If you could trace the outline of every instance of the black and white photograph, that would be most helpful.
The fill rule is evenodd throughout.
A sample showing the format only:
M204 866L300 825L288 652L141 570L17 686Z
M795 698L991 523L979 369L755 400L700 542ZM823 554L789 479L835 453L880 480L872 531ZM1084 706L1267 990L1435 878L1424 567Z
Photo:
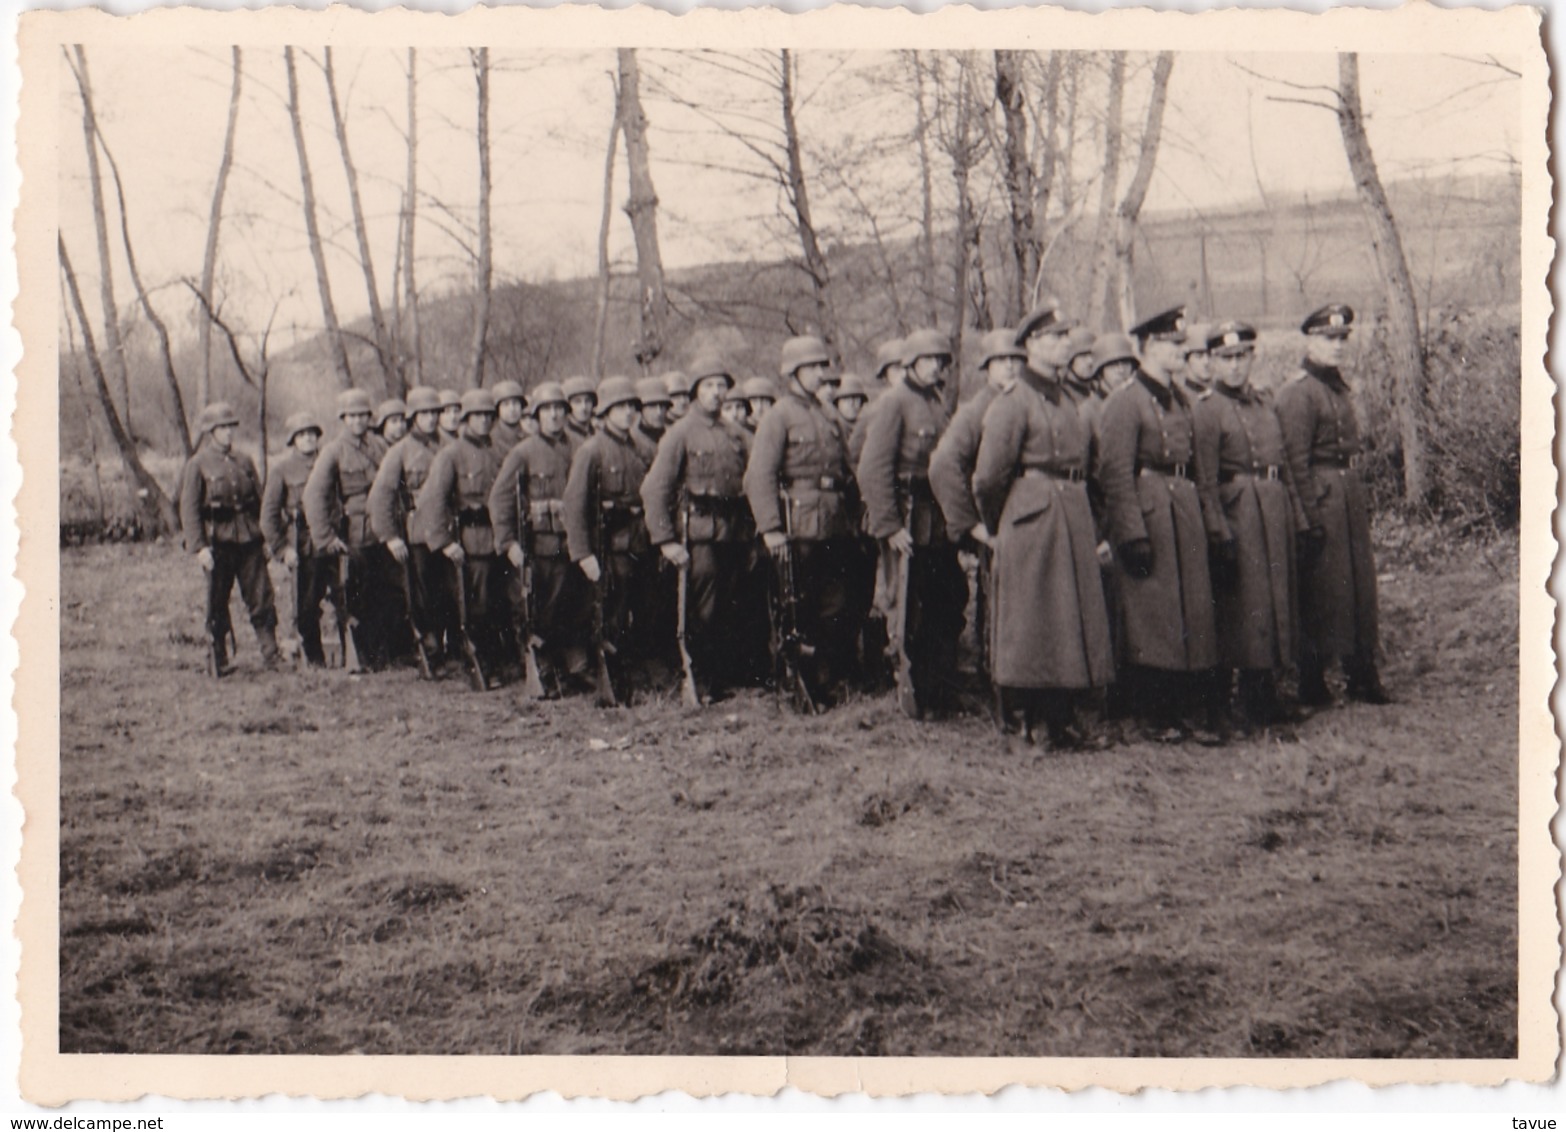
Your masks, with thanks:
M683 33L658 13L492 13L468 30L417 16L209 13L127 25L88 11L23 16L23 125L37 131L18 234L32 413L18 428L46 650L24 647L17 704L48 844L24 898L39 929L36 1100L138 1095L69 1068L84 1055L209 1055L214 1074L261 1054L373 1067L386 1055L763 1058L1076 1059L1078 1069L998 1080L1133 1082L1539 1080L1553 1072L1555 736L1548 711L1553 412L1545 364L1544 81L1537 12L1349 13L1328 32L1281 11L1201 24L1062 21L1057 37L997 11L919 25L866 9L834 25L713 12Z

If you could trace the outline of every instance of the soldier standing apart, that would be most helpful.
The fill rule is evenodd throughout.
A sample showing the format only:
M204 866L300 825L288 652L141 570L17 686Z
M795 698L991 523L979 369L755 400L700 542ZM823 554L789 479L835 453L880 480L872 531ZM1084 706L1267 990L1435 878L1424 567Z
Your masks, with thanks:
M285 426L288 454L272 464L262 497L260 522L269 555L294 573L294 617L304 661L313 667L325 665L320 629L321 605L335 581L331 560L317 556L310 539L303 509L303 493L318 453L323 430L308 411L290 415Z
M1050 357L1061 361L1045 365L1029 337L1029 366L997 396L985 415L973 481L975 498L994 544L995 611L993 680L1002 693L1003 719L1009 722L1013 708L1021 711L1023 736L1031 737L1035 722L1043 719L1052 748L1072 750L1087 743L1075 720L1077 696L1107 686L1115 676L1108 621L1102 592L1096 530L1087 492L1091 429L1060 386L1066 336L1056 333Z
M1296 652L1295 533L1303 527L1303 514L1295 497L1280 424L1269 398L1249 383L1256 333L1250 325L1229 320L1212 327L1207 344L1217 380L1211 395L1201 398L1193 409L1201 473L1209 480L1205 490L1220 502L1218 533L1209 546L1220 663L1219 690L1227 720L1233 670L1238 669L1238 693L1242 725L1248 729L1279 722L1282 718L1276 687L1276 673L1293 663Z
M506 454L526 436L523 423L527 400L521 385L515 380L507 379L496 383L492 390L496 404L497 419L491 434L491 442L502 455Z
M594 415L598 399L593 379L583 376L568 377L562 387L568 406L568 414L565 424L566 434L573 444L573 453L595 434Z
M454 390L439 390L439 397L441 405L441 413L439 419L439 430L442 446L453 443L459 438L462 404L460 395Z
M1305 705L1320 706L1332 702L1323 676L1327 661L1341 657L1348 697L1375 705L1391 702L1377 673L1378 617L1375 567L1370 539L1369 503L1362 475L1359 428L1352 396L1341 369L1355 312L1345 304L1330 304L1310 314L1302 325L1308 353L1303 367L1276 395L1289 461L1308 527L1301 539L1300 617L1303 629L1300 662L1300 699Z
M396 605L419 630L433 665L439 661L444 638L455 640L452 613L440 600L445 588L440 584L438 560L427 544L415 503L442 444L439 437L440 397L432 387L418 387L409 391L407 402L414 423L410 432L387 452L378 469L368 499L371 529L399 573L406 571L408 600ZM395 578L395 592L402 589L402 578Z
M1123 607L1121 660L1132 700L1154 738L1177 743L1189 735L1209 744L1219 740L1210 730L1192 724L1197 706L1208 706L1217 654L1204 520L1191 415L1185 394L1176 387L1175 374L1183 363L1184 311L1179 307L1148 319L1131 331L1142 347L1143 364L1132 379L1108 397L1101 422L1099 476L1119 570L1117 578Z
M277 619L260 524L261 484L252 460L233 449L234 432L240 421L230 405L220 402L205 406L198 421L199 445L181 472L180 513L185 548L196 556L207 579L206 629L211 641L211 673L218 678L231 673L227 642L232 633L228 605L236 578L266 667L275 668L280 656L275 631Z
M916 703L902 705L917 718L944 715L952 706L958 635L961 631L966 582L929 481L929 458L950 420L940 396L940 382L952 363L950 340L934 329L920 329L907 336L905 352L909 363L901 386L888 390L870 428L856 473L866 505L868 533L880 542L884 578L896 575L899 560L906 559L909 572L903 648L908 655Z
M461 607L465 588L466 632L473 645L488 689L498 687L506 659L502 639L504 587L487 500L504 459L489 439L496 417L493 393L486 389L471 389L462 396L460 437L437 452L415 504L429 550L443 555L453 566L447 574L453 588L448 600Z
M584 691L590 686L586 634L589 595L580 572L572 567L567 556L563 498L572 463L573 446L565 431L567 404L561 385L548 381L535 388L531 408L538 431L511 450L502 465L487 500L497 549L510 563L508 586L515 634L520 641L524 619L528 632L542 640L540 666L547 698L556 698L563 691ZM531 595L522 592L524 566L531 564Z
M705 703L720 699L737 678L754 669L754 660L740 651L745 641L741 596L755 531L742 484L751 441L744 429L720 419L720 402L734 380L717 358L703 358L691 363L694 400L689 412L669 430L640 489L650 539L670 565L689 572L685 631L699 698Z
M565 517L569 555L589 581L603 590L601 620L616 693L628 687L635 664L663 646L648 639L652 633L645 614L654 566L639 490L656 451L632 430L640 409L633 383L627 377L610 377L597 388L601 430L575 452L565 492Z
M388 658L386 622L393 603L376 586L385 573L375 567L381 551L369 524L368 493L386 449L379 437L370 432L372 413L368 395L361 390L349 390L338 395L337 412L344 428L322 451L307 482L304 497L305 510L316 553L346 560L342 612L353 627L353 637L361 665L372 671L384 667Z
M743 486L765 547L782 573L781 557L787 553L792 558L797 629L804 643L815 650L800 670L816 704L829 703L852 669L857 628L850 614L849 578L856 527L846 450L840 429L816 398L830 368L830 354L820 337L806 336L787 339L781 349L780 374L786 384L784 395L768 412L758 426Z

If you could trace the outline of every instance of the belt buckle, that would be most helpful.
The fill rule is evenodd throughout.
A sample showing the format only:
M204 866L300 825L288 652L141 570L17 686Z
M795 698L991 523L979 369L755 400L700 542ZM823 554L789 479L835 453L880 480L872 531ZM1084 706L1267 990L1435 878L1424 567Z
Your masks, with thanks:
M1280 479L1280 470L1278 466L1274 465L1268 465L1265 471L1265 478L1270 481L1276 481Z
M1187 473L1188 465L1184 463L1177 463L1172 466L1172 473L1175 477L1184 479L1189 478Z

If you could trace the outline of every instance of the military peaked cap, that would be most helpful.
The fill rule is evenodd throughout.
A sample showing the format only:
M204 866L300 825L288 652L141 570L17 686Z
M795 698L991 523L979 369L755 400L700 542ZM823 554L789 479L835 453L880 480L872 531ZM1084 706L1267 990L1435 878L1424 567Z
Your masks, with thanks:
M1065 317L1057 300L1049 298L1042 301L1028 313L1016 329L1016 341L1020 343L1025 342L1030 335L1042 330L1059 331L1069 329L1071 325L1070 321Z
M1346 304L1334 303L1322 307L1308 315L1301 325L1302 332L1308 335L1321 335L1335 337L1347 337L1351 332L1356 313Z
M1256 330L1249 324L1235 320L1229 320L1212 327L1208 332L1206 338L1206 346L1209 351L1220 356L1229 356L1242 354L1253 349L1257 336Z
M1131 328L1130 335L1138 340L1145 341L1151 339L1177 342L1181 342L1186 338L1187 322L1185 307L1181 305L1159 313Z

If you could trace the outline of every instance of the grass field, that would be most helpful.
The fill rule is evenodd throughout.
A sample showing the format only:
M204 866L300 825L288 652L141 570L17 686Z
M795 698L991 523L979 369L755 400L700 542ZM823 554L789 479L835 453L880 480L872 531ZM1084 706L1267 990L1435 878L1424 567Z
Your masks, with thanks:
M413 675L262 674L239 607L240 672L218 686L203 675L198 567L165 545L62 550L60 1047L63 1052L222 1053L713 1053L1376 1057L1513 1057L1516 1050L1516 542L1439 557L1418 571L1389 553L1381 562L1386 675L1398 704L1330 710L1296 729L1220 749L1140 745L1072 756L1009 753L981 720L922 726L901 719L889 700L856 700L821 720L801 720L758 692L698 713L667 699L607 713L582 700L537 706Z

